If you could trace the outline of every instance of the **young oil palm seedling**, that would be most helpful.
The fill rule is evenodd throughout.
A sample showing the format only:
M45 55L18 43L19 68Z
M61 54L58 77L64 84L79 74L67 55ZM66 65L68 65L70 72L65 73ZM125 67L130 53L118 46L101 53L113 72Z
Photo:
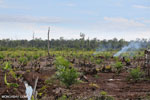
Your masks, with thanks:
M62 96L57 99L60 100L72 100L65 95L62 95Z
M0 54L0 59L4 59L4 55L2 54Z
M30 55L26 55L26 56L28 60L28 61L32 60L32 56Z
M123 66L122 62L117 61L114 66L114 68L116 69L116 73L118 76L121 72L123 68Z
M3 67L4 72L5 71L8 70L8 71L12 69L10 62L4 62Z
M35 60L37 60L40 56L41 55L35 54L33 56L34 61Z
M9 87L17 87L20 86L16 83L8 83L7 80L7 74L5 72L4 80L5 84Z
M116 100L111 96L109 96L107 92L103 91L101 93L100 91L100 96L102 96L98 99L95 100Z
M5 62L4 65L3 70L5 71L3 72L8 72L11 76L17 80L17 78L16 74L13 70L9 62Z
M131 59L129 58L125 58L125 60L126 66L131 65Z
M141 71L140 67L136 67L138 68L131 69L129 73L128 79L130 80L131 79L135 82L136 82L141 79L141 78L144 74L145 73Z
M21 57L19 58L19 62L22 66L26 66L28 62L28 59L25 57Z
M15 72L13 71L11 66L9 62L5 62L4 64L4 68L3 69L5 73L4 80L5 84L9 87L16 87L20 86L16 83L8 83L7 80L7 76L6 72L9 72L10 76L11 75L16 81L17 79Z
M56 68L57 70L56 75L61 82L65 84L68 89L69 87L69 86L77 82L78 75L79 75L76 69L72 66L70 65L72 64L65 59L61 57L57 57L55 62Z
M11 54L10 57L11 58L15 58L17 56L15 54Z
M95 60L96 65L97 64L99 64L103 63L103 59L99 59Z

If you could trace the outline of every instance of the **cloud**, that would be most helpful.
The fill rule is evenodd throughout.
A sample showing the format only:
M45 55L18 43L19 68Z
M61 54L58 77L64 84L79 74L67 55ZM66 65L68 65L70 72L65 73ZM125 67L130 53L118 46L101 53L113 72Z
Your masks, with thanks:
M145 23L150 24L150 20L144 20Z
M51 29L50 34L50 38L58 39L60 37L65 37L63 38L68 39L75 38L73 39L80 38L79 33L80 35L80 31L81 32L85 33L86 37L90 37L90 39L95 38L95 37L102 40L103 39L112 39L115 37L119 39L124 38L122 39L128 40L132 40L138 38L146 38L150 37L150 31L142 29L143 30L137 31L136 29L132 29L135 31L128 30L127 32L126 30L121 32L117 32L118 30L118 29L120 30L118 26L114 33L113 31L109 25L110 23L107 24L103 25L104 24L99 25L96 29L93 29L92 27L84 29L76 29L69 27L70 28L63 26L51 25L50 27ZM0 39L6 38L15 39L28 39L28 40L32 39L33 32L35 32L35 37L38 38L47 39L47 35L48 27L50 26L41 24L43 25L41 25L32 23L16 23L4 22L0 22L0 28L1 26L0 33ZM115 25L113 28L116 27ZM120 26L120 24L117 25ZM132 26L131 28L133 28Z
M134 8L145 9L150 9L150 6L137 5L133 5L132 7Z
M0 33L0 39L6 38L15 39L28 39L28 40L32 39L33 31L35 34L35 38L38 38L47 39L48 25L39 25L31 23L12 23L14 24L7 22L9 23L4 22L6 23L1 22L0 25L1 28ZM64 37L65 39L78 38L79 38L79 34L81 31L69 28L66 28L61 26L61 27L53 25L51 25L50 28L51 28L50 35L50 39L54 38L55 39L59 39L60 37Z
M6 9L4 8L11 8L9 6L3 5L0 4L0 8Z
M112 37L123 38L127 40L132 39L134 39L138 37L140 38L144 37L148 37L142 34L150 33L150 30L147 24L143 23L142 23L139 21L131 19L115 17L104 17L104 21L100 21L96 23L91 25L92 26L88 28L95 31L94 33L103 33L105 37L103 38L110 38ZM149 34L148 36L150 36Z
M0 4L0 8L5 9L10 9L23 10L31 10L31 8L24 7L18 6L11 6L3 4Z
M104 20L115 24L120 24L127 27L132 27L130 26L134 27L132 26L137 27L141 27L145 26L145 24L138 22L134 20L130 20L125 18L116 18L108 17L104 17Z
M17 9L22 10L31 10L31 8L27 7L29 8L20 6L13 5L9 5L4 2L4 0L0 0L0 8L5 9L15 9L19 10Z
M77 5L74 3L68 3L64 5L67 5L65 6L71 7L75 7Z
M43 23L54 23L54 24L50 24L51 27L50 38L53 38L58 39L59 37L63 37L66 39L76 38L80 38L79 35L80 32L82 32L86 34L86 37L90 37L90 39L97 37L99 39L111 39L115 37L119 39L123 38L127 40L132 40L138 38L146 38L150 37L150 29L144 24L139 22L139 20L130 20L126 18L112 17L104 17L104 19L99 21L100 22L95 22L91 23L87 22L86 24L81 23L76 24L68 22L64 22L70 25L69 27L61 24L55 24L56 23L60 23L65 21L64 20L59 18L58 19L60 19L55 21L51 19L57 19L57 18L39 17L25 16L20 16L16 17L14 16L9 18L8 16L5 16L6 18L4 21L4 15L1 19L1 15L0 18L0 28L1 26L0 33L0 39L4 38L21 39L32 39L32 35L34 31L35 33L35 37L45 39L47 39L47 32L49 25L47 24L40 24ZM78 28L77 25L81 27ZM74 25L73 28L71 25Z
M0 4L4 3L3 2L3 0L0 0Z
M64 20L60 18L56 18L55 16L55 18L45 17L40 17L26 16L16 16L4 15L6 16L2 15L0 17L0 22L9 22L24 23L47 23L45 24L53 23L57 23L65 21Z
M4 0L0 0L0 8L9 8L9 6L5 5Z

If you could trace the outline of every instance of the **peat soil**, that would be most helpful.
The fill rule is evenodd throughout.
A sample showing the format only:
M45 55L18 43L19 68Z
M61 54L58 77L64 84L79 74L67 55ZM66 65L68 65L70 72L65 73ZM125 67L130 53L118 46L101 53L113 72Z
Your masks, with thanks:
M40 66L41 66L40 70L30 70L30 66L26 66L27 68L20 72L15 72L18 73L20 74L18 75L22 75L23 80L27 80L28 84L34 87L35 81L37 77L39 77L38 84L37 83L38 98L42 100L55 100L63 95L67 95L67 96L72 98L72 100L77 99L83 100L91 97L100 95L100 92L103 91L107 92L109 96L111 96L115 98L115 100L146 100L144 99L140 99L150 95L150 82L149 80L145 80L139 81L135 83L127 81L127 79L128 73L124 71L125 72L120 73L120 75L116 75L115 73L107 73L99 72L96 74L87 74L83 76L87 79L86 80L82 80L83 82L72 85L70 88L67 88L57 80L53 80L55 81L51 83L53 84L46 84L45 81L46 80L54 75L56 71L54 66L46 60L48 58L43 58L40 62ZM0 97L4 95L15 95L24 96L25 94L25 87L23 82L19 80L15 80L11 75L7 75L7 81L11 83L15 83L19 84L19 87L15 88L9 87L5 84L4 79L5 74L0 68ZM5 100L22 100L24 99L18 98L11 99L13 98L9 99L4 99ZM4 100L2 98L0 98L0 99Z
M25 88L24 83L20 80L16 80L10 75L6 72L3 72L1 69L0 72L0 100L21 100L19 99L23 100L27 100L26 97L27 99L25 92ZM5 80L4 82L5 73L7 73L7 77L5 78L7 78L7 82L10 83L15 83L19 85L19 87L14 87L6 85Z

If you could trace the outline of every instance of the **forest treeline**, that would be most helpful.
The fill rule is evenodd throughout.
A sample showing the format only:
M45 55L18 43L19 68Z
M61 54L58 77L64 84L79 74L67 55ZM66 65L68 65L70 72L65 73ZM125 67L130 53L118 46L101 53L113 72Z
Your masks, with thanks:
M88 39L81 38L79 39L74 39L66 40L61 37L60 39L51 39L50 42L50 48L56 50L72 49L81 50L97 50L101 51L106 50L118 50L122 48L122 47L126 45L130 42L132 41L126 41L122 39L119 40L115 38L111 40L99 40L95 38L90 40ZM10 49L23 48L28 48L32 49L34 48L47 49L47 44L48 40L37 39L31 40L18 40L2 39L4 40L0 40L0 50L2 51L12 48ZM143 39L142 41L145 47L149 46L150 42L149 40ZM142 40L137 40L140 41Z

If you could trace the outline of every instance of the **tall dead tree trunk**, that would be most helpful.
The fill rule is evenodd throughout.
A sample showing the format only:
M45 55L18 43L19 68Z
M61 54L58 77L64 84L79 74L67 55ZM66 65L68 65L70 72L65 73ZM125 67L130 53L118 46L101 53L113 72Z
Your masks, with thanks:
M49 43L50 45L49 39L50 27L48 29L48 57L50 57L49 48Z
M34 41L34 37L35 33L33 31L33 39Z
M38 92L36 90L39 77L37 77L35 81L34 89L33 90L32 94L34 98L34 100L37 100L37 96Z
M32 41L33 39L32 43L32 47L34 47L34 35L35 33L33 31L33 37Z
M90 40L88 36L88 50L90 50Z

